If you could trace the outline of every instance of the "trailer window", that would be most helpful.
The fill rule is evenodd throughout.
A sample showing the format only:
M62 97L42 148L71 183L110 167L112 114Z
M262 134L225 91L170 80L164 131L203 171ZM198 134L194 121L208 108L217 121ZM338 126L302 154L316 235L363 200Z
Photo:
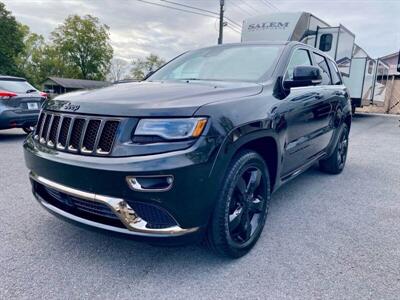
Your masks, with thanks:
M372 74L374 65L374 62L372 61L370 61L368 67L368 74Z
M338 69L335 63L329 59L327 61L329 66L332 79L332 84L335 85L341 85L342 83L341 77Z
M284 80L293 80L293 72L295 67L300 66L310 66L312 65L309 53L307 50L303 49L296 49L291 58L284 77Z
M329 85L331 84L331 80L329 68L326 60L325 57L320 55L316 53L314 53L315 60L317 65L321 70L322 82L321 84L324 85Z
M332 46L333 35L329 33L327 34L322 34L320 38L320 40L319 49L322 51L327 52L331 50Z

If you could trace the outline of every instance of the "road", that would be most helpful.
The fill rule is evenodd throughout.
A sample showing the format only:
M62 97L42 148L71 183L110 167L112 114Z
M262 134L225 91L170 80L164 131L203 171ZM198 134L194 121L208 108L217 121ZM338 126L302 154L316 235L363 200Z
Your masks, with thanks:
M266 227L257 245L250 254L239 260L228 260L217 257L200 246L162 248L89 231L61 221L43 210L32 197L23 158L21 144L24 137L20 130L0 131L0 299L22 298L29 299L91 298L172 299L229 299L233 298L264 299L398 299L400 294L400 135L399 118L373 115L360 115L353 120L347 166L340 176L322 174L315 167L289 183L274 194Z

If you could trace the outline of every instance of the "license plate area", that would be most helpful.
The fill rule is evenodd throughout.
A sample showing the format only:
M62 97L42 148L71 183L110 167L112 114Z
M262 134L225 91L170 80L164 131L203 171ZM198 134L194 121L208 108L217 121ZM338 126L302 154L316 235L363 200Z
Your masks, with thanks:
M39 104L36 102L28 102L27 105L28 110L39 110Z

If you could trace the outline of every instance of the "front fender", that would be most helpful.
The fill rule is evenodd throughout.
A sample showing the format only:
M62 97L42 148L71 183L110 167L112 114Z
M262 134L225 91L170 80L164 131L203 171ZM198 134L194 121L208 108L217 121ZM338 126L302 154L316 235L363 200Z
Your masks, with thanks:
M222 183L228 168L233 158L239 150L245 148L250 143L260 139L271 138L274 140L276 145L279 145L277 133L270 126L270 121L256 121L238 127L230 131L221 144L215 159L209 175L217 180L220 186ZM280 147L276 147L277 158L281 157L281 152ZM276 173L280 168L281 160L277 159ZM276 177L277 174L272 174Z

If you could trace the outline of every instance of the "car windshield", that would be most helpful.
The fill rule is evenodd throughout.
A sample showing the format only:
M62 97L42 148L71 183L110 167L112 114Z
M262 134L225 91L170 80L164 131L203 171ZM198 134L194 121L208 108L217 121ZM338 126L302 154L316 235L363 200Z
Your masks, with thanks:
M283 47L279 45L232 45L230 46L220 46L192 51L185 54L172 61L163 67L148 78L149 81L172 80L199 80L222 81L237 81L258 82L272 73L273 68Z
M38 91L33 86L26 81L8 80L1 80L0 78L0 90L12 92L17 93L25 93L29 92Z

